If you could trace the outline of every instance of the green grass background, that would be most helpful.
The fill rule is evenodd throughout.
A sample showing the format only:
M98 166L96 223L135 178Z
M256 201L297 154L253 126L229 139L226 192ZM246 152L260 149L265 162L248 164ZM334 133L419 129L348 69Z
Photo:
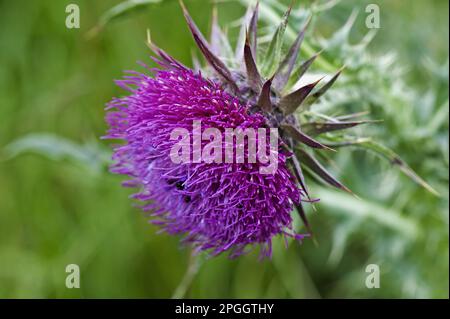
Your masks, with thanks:
M96 165L98 149L105 150L108 143L98 139L105 131L103 105L113 97L123 93L112 82L120 77L123 70L139 69L135 61L148 61L149 51L144 43L146 29L151 28L153 40L176 58L189 65L194 45L181 14L177 1L167 1L147 7L109 24L92 38L87 37L87 32L96 25L101 15L120 1L102 1L2 0L0 6L0 298L31 298L170 297L182 279L189 259L187 250L179 246L179 238L158 233L127 197L133 192L120 186L123 177L112 175ZM333 297L358 298L448 298L448 103L444 108L442 125L424 137L409 140L427 124L425 114L437 111L429 106L448 102L448 66L438 68L439 73L431 73L422 63L428 58L440 64L448 60L448 1L430 1L377 1L381 10L381 30L367 50L375 55L392 51L398 54L397 63L405 68L403 81L420 97L431 91L436 103L419 103L416 120L411 122L407 116L413 106L400 104L394 109L395 100L384 103L386 126L379 133L416 171L441 193L440 198L431 195L386 164L357 152L336 157L339 175L361 198L350 211L346 205L348 197L322 187L315 188L317 194L328 198L311 217L319 245L307 240L302 244L290 244L286 250L280 240L276 241L272 260L259 261L257 252L233 260L220 256L204 262L187 295L194 298L239 298L254 297L295 298ZM30 133L51 133L85 146L85 161L57 160L30 151L11 158L3 150L8 144ZM370 1L343 1L325 14L316 25L316 33L327 35L344 23L354 6L361 10L352 36L364 34L364 5ZM209 1L185 1L202 31L208 29L211 7ZM65 6L70 3L80 4L82 28L70 30L65 27ZM381 266L381 289L367 289L364 284L366 266L370 262ZM223 25L238 18L245 10L239 3L220 3L220 20ZM79 264L81 271L81 289L65 288L65 266L72 263Z

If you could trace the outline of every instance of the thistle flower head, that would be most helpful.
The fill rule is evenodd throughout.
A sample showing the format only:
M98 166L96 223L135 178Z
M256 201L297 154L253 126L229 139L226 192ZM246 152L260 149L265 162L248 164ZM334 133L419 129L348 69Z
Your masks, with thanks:
M171 234L180 234L198 250L206 250L213 254L230 251L232 257L245 252L245 248L259 243L263 256L270 256L272 237L280 234L300 239L305 237L293 231L291 213L295 208L310 231L301 202L310 199L301 168L305 165L320 178L338 188L348 190L321 166L309 150L330 151L329 147L319 142L312 136L361 124L354 122L302 122L297 114L320 97L336 80L340 71L319 89L314 90L319 81L294 89L292 89L292 76L301 77L315 59L316 55L299 65L296 61L308 22L305 25L283 59L274 59L282 48L280 42L289 16L290 8L286 13L267 50L266 57L257 64L257 31L258 5L254 8L243 22L243 40L237 44L237 61L222 61L219 53L228 42L217 24L216 14L213 15L212 42L207 43L182 3L184 15L195 41L208 64L206 71L194 71L182 65L149 40L149 45L156 55L160 69L148 69L148 74L133 72L117 83L131 93L126 97L114 99L109 105L107 118L110 128L107 138L124 140L124 144L115 146L113 172L132 176L126 185L138 188L139 192L133 196L144 203L142 208L150 213L152 222ZM171 138L175 129L191 131L195 122L201 122L202 129L215 129L224 134L227 128L254 129L259 133L244 140L246 147L254 139L261 145L259 128L275 128L280 130L277 149L268 149L269 139L264 149L277 158L277 170L272 174L261 174L261 163L249 161L249 152L244 153L245 162L202 162L174 163L171 157L173 146L181 141ZM227 145L220 139L220 152L225 154ZM195 149L188 146L190 159L195 158ZM190 132L186 142L195 140L194 132ZM202 147L210 141L199 140Z
M127 140L126 145L116 147L114 158L116 162L112 169L115 173L131 175L133 179L127 184L141 188L134 197L146 203L143 208L154 216L153 222L172 234L185 234L185 241L193 243L200 250L210 250L216 254L231 248L233 254L240 254L247 244L262 243L264 253L269 255L272 236L282 233L290 235L292 204L300 200L300 191L286 166L287 153L279 152L278 157L278 168L275 174L260 174L259 163L192 163L180 165L173 162L170 157L171 148L176 141L171 141L170 135L173 130L183 128L190 131L193 121L201 121L203 129L216 128L222 131L229 127L252 128L257 129L265 125L265 118L260 114L248 112L251 107L225 91L220 84L204 78L201 74L188 69L172 59L159 61L163 69L154 71L154 77L137 73L118 84L132 92L130 96L115 100L109 105L117 111L108 113L108 122L112 126L108 138Z

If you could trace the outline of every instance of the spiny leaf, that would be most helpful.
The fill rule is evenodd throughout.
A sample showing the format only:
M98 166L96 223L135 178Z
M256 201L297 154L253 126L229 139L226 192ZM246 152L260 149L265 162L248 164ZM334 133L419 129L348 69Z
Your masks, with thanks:
M315 82L304 86L293 92L287 95L282 97L278 105L285 115L290 114L295 112L299 107L308 95L317 84L320 80L320 79Z
M300 164L295 154L291 157L290 156L290 160L292 163L294 173L301 187L304 191L309 200L310 199L311 199L309 195L309 191L307 187L307 185L305 181L303 172Z
M365 120L363 121L340 122L310 122L303 124L302 129L304 132L310 135L318 135L323 133L328 132L336 131L351 128L363 124L381 122L374 120Z
M252 54L256 63L257 59L257 27L258 17L259 1L258 1L253 12L253 14L250 21L249 29L247 38L249 39L250 46Z
M370 150L383 157L389 160L391 164L398 167L401 171L409 177L418 184L427 190L431 193L437 196L441 195L419 176L409 167L407 163L402 160L396 153L387 147L383 145L372 140L367 141L362 143L357 144L357 146Z
M352 193L348 188L341 183L328 172L312 155L302 149L298 149L299 158L301 163L309 168L327 183L337 188L341 189L350 193Z
M280 24L276 30L269 45L268 49L265 56L263 68L263 73L267 75L273 74L276 69L281 58L281 53L284 35L292 7L290 5L288 9L283 16Z
M260 2L260 6L259 15L261 19L265 21L268 25L272 25L279 22L281 18L280 15L272 8L279 5L268 4L270 3L264 1ZM323 70L328 72L332 72L335 68L332 63L325 59L319 56L316 61L316 62ZM314 55L315 51L308 41L304 41L300 50L307 56ZM298 33L288 26L287 26L285 31L285 35L288 40L294 41ZM252 3L252 0L238 0L243 4L248 7L248 5ZM263 69L263 75L269 76L273 75L273 72L267 75ZM279 6L285 8L285 6L280 3ZM279 3L274 0L269 2L275 3Z
M264 83L258 99L257 104L261 109L267 112L271 112L272 110L272 104L270 94L271 96L271 78Z
M301 44L304 38L305 33L311 19L310 16L299 34L290 48L286 56L280 64L275 74L273 84L275 90L280 91L284 88L288 81L293 69L298 56Z
M239 92L238 88L232 77L231 73L224 63L215 55L211 51L207 42L192 19L187 10L182 0L180 0L180 4L182 8L183 12L189 28L197 45L208 62L214 69L230 86L233 91Z
M247 74L248 82L251 88L257 93L259 93L261 89L262 84L262 80L258 70L257 67L250 45L248 37L246 43L244 47L244 60L246 68Z
M283 124L282 123L281 128L295 140L300 142L310 147L320 149L324 149L333 150L310 137L306 134L302 132L295 127L291 125L287 124Z
M339 69L337 73L325 84L318 90L311 95L305 102L306 105L308 106L312 104L318 100L322 95L326 93L326 92L335 82L339 76L342 72L344 68L343 66L341 69Z

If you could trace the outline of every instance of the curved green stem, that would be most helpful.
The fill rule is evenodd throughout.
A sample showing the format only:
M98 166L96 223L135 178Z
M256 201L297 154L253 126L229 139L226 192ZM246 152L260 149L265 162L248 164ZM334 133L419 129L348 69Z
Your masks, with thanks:
M191 250L187 269L180 283L175 290L172 296L172 299L179 299L184 298L200 268L200 260L199 256L195 254L193 250Z

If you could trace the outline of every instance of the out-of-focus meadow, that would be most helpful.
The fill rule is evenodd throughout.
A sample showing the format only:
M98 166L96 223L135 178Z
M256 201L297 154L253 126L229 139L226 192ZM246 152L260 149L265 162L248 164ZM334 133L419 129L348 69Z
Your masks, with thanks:
M179 245L179 238L158 233L127 197L133 192L119 185L125 178L108 173L104 164L110 155L107 141L99 140L106 130L103 107L108 100L123 93L112 81L121 77L123 70L141 69L135 61L149 61L149 51L145 44L147 27L158 45L184 63L191 65L191 54L195 49L177 1L165 1L142 7L100 28L96 28L103 14L121 1L52 1L2 0L0 7L0 297L18 298L89 297L170 297L184 276L189 258L188 251ZM337 70L344 63L349 64L348 74L326 102L350 110L370 110L371 117L385 120L368 131L394 150L422 177L442 195L438 198L416 184L386 161L358 150L338 152L326 165L358 195L359 199L317 184L312 193L322 199L317 212L308 211L318 244L306 239L302 244L290 243L287 249L276 239L273 259L258 261L258 251L231 261L224 255L204 261L186 296L194 298L243 298L247 297L326 298L448 298L448 216L448 50L449 22L447 1L397 0L345 1L320 14L314 23L311 46L320 50L320 37L329 38L343 25L354 8L360 11L349 37L351 43L359 42L367 31L365 5L377 2L381 11L381 27L372 42L362 49L342 47L339 38L324 51L322 60ZM212 5L208 0L185 1L201 30L207 32ZM218 5L221 25L232 25L246 10L238 1L225 1ZM78 3L81 13L81 29L67 29L65 8L70 3ZM67 289L65 266L78 263L81 270L81 289ZM381 288L366 289L367 264L379 264L381 272ZM276 1L261 1L278 13ZM308 4L312 1L298 0L296 6Z

